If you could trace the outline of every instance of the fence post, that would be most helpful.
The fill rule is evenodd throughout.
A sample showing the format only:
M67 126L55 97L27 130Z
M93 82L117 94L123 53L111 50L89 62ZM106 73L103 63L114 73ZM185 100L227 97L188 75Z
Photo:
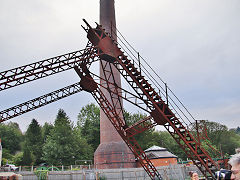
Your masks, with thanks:
M124 180L123 170L122 172L121 170L121 179Z
M31 167L31 172L33 172L33 164Z
M70 165L70 168L72 172L72 165Z
M86 180L86 175L84 169L83 172L83 179Z
M62 164L62 171L64 171L64 166Z

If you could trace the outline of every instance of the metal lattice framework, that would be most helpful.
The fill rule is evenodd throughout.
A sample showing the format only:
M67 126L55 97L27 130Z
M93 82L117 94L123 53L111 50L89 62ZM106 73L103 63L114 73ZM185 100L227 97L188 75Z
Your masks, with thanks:
M12 69L6 71L0 72L0 91L13 87L32 81L52 75L61 72L71 69L75 66L79 64L80 62L85 61L91 60L92 62L97 59L97 54L93 52L96 50L92 47L90 43L88 43L85 49L76 51L62 55L51 58L34 63Z
M33 99L28 101L12 107L7 109L0 112L0 122L2 122L10 119L28 112L34 110L43 106L51 103L61 99L77 93L83 90L81 88L79 83L76 83L71 85L60 89L44 95Z
M0 122L7 120L61 99L77 93L83 90L91 93L94 98L113 125L119 134L134 154L139 162L148 174L151 179L163 179L137 142L134 136L158 125L164 126L171 135L187 155L200 170L205 177L215 179L214 175L214 171L220 168L216 164L205 149L201 146L201 142L188 130L184 123L170 107L168 100L168 95L166 95L166 103L161 96L160 89L157 89L150 84L144 75L141 70L140 61L138 68L131 59L128 58L111 37L110 35L105 32L99 24L96 28L93 28L84 20L87 26L84 30L86 31L89 41L85 49L62 55L2 72L0 72L0 91L42 78L71 69L74 69L81 79L80 82L71 85L15 106L7 109L0 112ZM121 98L131 103L145 111L151 115L144 119L128 127L123 116L123 107ZM117 86L112 68L116 68L132 88L134 93L125 90ZM99 61L102 68L104 78L101 78L88 70L90 66L94 61Z

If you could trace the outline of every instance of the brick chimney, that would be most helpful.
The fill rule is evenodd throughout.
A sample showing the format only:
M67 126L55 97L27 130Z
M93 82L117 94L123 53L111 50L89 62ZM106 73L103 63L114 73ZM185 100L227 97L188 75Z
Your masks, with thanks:
M135 157L128 147L117 132L107 117L101 109L100 114L100 144L94 154L94 162L95 168L99 169L124 168L132 168L136 167ZM100 0L100 23L107 32L111 33L113 38L117 40L115 27L116 27L114 0ZM120 88L121 84L120 74L116 68L113 65L112 67L115 81ZM104 88L100 89L103 91L106 97L110 98L108 92ZM100 64L100 74L101 78L104 78L103 71ZM120 89L118 93L121 93Z

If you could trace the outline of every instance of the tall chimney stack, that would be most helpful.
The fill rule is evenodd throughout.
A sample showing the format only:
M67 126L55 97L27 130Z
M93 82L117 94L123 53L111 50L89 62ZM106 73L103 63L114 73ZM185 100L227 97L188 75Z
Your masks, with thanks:
M100 144L94 154L94 162L95 168L100 169L123 168L131 168L136 167L135 157L128 147L117 132L106 115L101 109L100 114ZM116 30L116 26L114 0L100 0L100 24L102 25L106 32L110 33L117 42ZM116 68L113 65L112 68L115 81L118 87L121 87L121 83L120 74ZM103 91L105 95L109 100L111 102L109 94L104 88L100 89ZM100 63L100 77L104 79L103 71ZM105 83L99 82L103 85ZM103 63L107 63L104 60ZM108 67L110 71L110 66L108 66ZM121 93L120 89L118 93ZM113 78L112 81L113 83ZM123 115L122 116L123 119Z

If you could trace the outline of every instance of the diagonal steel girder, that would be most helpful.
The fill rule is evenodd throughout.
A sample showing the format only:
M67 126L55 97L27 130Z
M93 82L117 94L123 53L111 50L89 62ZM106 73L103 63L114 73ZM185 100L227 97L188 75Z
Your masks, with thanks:
M61 72L68 70L79 64L82 61L89 61L91 58L91 62L98 60L97 53L96 55L95 50L89 42L88 43L85 49L76 51L58 56L37 62L26 65L12 69L6 71L0 72L0 91L17 86L22 84L42 78Z
M74 84L73 84L52 92L33 99L28 101L12 107L7 109L0 112L0 122L2 122L18 116L23 114L41 107L59 100L82 91L82 89L80 86L79 82Z

